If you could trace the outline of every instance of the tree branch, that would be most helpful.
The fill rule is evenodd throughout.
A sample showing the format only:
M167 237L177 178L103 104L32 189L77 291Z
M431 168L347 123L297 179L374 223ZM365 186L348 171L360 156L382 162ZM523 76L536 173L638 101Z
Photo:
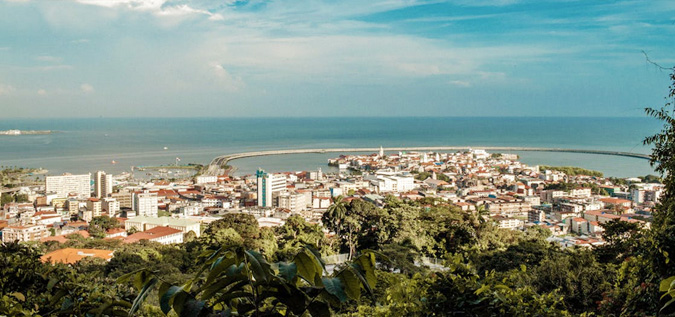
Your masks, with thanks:
M641 51L644 55L646 59L646 62L655 66L657 69L662 70L667 70L669 71L675 69L675 67L671 68L665 67L651 60L648 55L644 50L641 50Z

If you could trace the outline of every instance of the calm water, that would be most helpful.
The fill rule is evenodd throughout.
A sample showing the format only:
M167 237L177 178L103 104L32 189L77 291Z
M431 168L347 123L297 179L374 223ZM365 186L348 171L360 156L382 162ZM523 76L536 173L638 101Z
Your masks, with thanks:
M172 164L178 156L182 163L208 163L214 156L247 151L298 148L432 146L515 146L596 149L649 153L649 149L641 145L643 137L659 131L661 124L649 118L282 118L230 119L226 118L154 119L98 119L0 120L0 130L16 129L27 130L55 130L60 132L48 135L0 136L0 165L48 168L51 174L90 172L101 170L118 173L127 170L132 166ZM522 160L529 164L570 165L600 170L608 175L626 177L653 173L646 160L619 157L565 153L520 152ZM322 169L329 170L325 161L339 153L272 156L237 160L233 164L239 167L238 174L250 173L259 167L272 171Z

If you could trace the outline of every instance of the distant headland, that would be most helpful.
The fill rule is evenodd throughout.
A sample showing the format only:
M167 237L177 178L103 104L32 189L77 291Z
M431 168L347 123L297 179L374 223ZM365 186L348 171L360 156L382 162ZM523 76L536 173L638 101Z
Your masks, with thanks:
M56 131L46 130L7 130L3 131L0 131L0 135L40 135L51 134L55 132Z

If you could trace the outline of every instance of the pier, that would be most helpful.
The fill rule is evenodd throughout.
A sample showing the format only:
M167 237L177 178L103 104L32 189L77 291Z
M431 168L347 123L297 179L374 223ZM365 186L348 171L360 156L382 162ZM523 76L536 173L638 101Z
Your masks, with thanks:
M550 148L526 147L501 147L479 146L438 146L436 147L391 147L383 148L384 151L461 151L472 149L479 149L489 151L515 151L538 152L549 152L572 153L604 155L619 156L650 160L650 155L640 153L602 150L582 149ZM337 148L315 149L298 149L278 150L258 151L230 154L219 156L213 159L205 175L218 175L221 166L225 165L229 162L238 159L253 157L277 155L323 153L333 153L338 152L343 153L366 152L380 152L380 147L369 147L365 148Z

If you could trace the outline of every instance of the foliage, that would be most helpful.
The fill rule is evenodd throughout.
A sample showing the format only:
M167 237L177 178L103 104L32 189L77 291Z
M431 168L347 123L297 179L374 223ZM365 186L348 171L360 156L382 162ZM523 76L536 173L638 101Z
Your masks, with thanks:
M565 166L555 167L556 166L539 165L540 170L549 170L562 172L569 176L575 176L582 175L596 177L603 177L603 173L598 171L591 170L585 169L578 167Z
M362 291L371 292L377 281L374 274L375 254L371 252L365 252L331 276L324 276L324 264L315 249L306 248L299 252L291 262L270 263L258 252L241 248L233 248L204 254L202 267L193 278L180 285L174 285L161 280L149 270L144 269L124 275L117 280L122 283L132 281L138 293L129 310L130 316L136 313L151 290L158 285L158 294L161 311L166 315L173 311L180 316L255 315L300 316L308 312L313 316L331 316L330 307L340 308L341 303L360 299Z

